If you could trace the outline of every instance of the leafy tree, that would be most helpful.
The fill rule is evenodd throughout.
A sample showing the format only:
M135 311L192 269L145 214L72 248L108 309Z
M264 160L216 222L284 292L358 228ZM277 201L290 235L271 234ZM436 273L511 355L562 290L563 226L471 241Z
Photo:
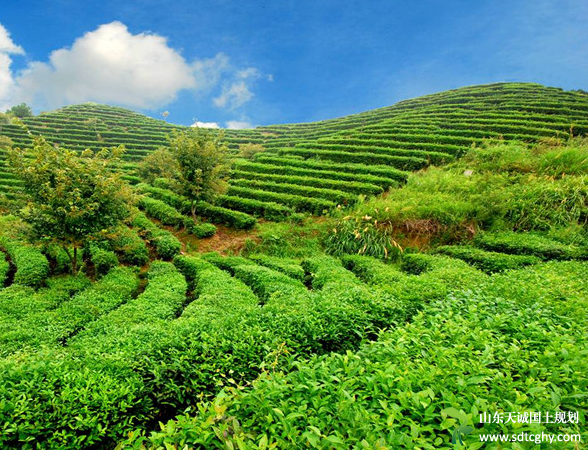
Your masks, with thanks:
M172 180L176 180L179 176L179 167L177 161L168 148L160 148L144 158L139 165L138 170L139 175L146 181L151 184L156 178L166 178Z
M13 106L13 107L8 110L7 109L7 114L20 118L31 117L33 116L33 112L31 108L25 103L21 103L21 104Z
M220 131L197 128L192 128L186 131L173 133L169 140L169 151L177 163L178 171L176 179L177 189L179 193L192 199L192 215L195 219L195 208L198 201L213 201L216 195L226 192L228 186L227 181L229 169L229 149L223 142L224 134Z
M54 147L41 138L35 138L32 151L18 148L9 150L10 169L23 181L26 205L20 212L21 217L30 224L35 238L42 241L61 245L67 253L72 265L72 273L77 273L77 251L90 239L118 225L129 215L133 197L131 189L113 169L124 151L123 147L103 150L95 154L89 150L80 153Z

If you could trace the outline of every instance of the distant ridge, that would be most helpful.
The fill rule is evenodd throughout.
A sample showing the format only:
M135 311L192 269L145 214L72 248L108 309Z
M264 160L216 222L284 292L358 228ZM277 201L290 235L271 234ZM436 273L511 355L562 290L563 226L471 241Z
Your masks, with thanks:
M567 138L571 136L584 135L588 132L588 94L576 91L567 91L532 83L496 83L461 88L401 101L394 105L343 117L318 122L264 126L248 130L226 130L226 143L236 152L240 144L262 144L266 150L251 160L236 160L229 192L219 200L222 206L263 217L279 211L280 215L301 212L320 214L337 205L350 205L358 200L358 195L377 195L389 187L405 180L408 172L451 161L485 139L500 139L533 142L543 138ZM143 157L166 143L166 135L175 129L184 128L122 108L90 103L66 107L23 120L32 134L42 134L52 143L79 150L87 148L95 149L123 144L127 149L125 163L121 168L130 182L139 182L135 172L136 165ZM0 134L9 137L16 146L31 146L31 137L16 125L0 125ZM18 189L19 182L5 169L3 152L0 156L0 191L13 195Z

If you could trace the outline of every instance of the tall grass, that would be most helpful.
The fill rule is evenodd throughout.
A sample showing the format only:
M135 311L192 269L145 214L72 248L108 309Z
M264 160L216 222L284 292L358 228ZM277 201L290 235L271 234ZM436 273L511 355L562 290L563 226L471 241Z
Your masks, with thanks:
M573 229L574 239L585 235L588 221L588 141L576 139L565 143L556 140L544 141L533 146L519 142L487 144L473 149L458 162L441 168L432 167L411 175L404 187L390 190L386 196L375 198L357 205L352 213L335 221L325 242L328 251L335 253L358 253L381 257L387 255L382 249L383 242L394 242L403 246L417 242L418 246L452 243L471 238L481 230L539 231L560 234L554 230ZM362 223L363 217L370 217L372 225Z

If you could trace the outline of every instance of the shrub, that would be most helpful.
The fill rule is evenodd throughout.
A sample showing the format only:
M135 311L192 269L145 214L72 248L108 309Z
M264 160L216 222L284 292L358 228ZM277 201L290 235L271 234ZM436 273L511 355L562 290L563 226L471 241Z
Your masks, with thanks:
M25 329L32 328L28 321L33 317L43 319L48 315L43 312L50 312L64 302L69 301L72 296L85 289L92 283L84 276L63 275L47 279L47 286L36 291L29 287L14 284L0 292L0 327L4 351L13 351L12 343L18 340L19 330L23 325ZM37 326L34 322L32 326Z
M174 236L170 233L166 233L153 237L152 242L156 249L157 254L163 259L170 260L181 251L181 242Z
M259 189L236 186L232 185L229 190L229 195L238 196L254 199L266 202L273 202L288 205L298 212L309 212L316 215L320 215L336 206L334 202L320 198L307 197L299 195L267 191Z
M234 209L258 216L266 218L267 220L280 221L284 220L293 213L292 208L278 203L226 195L220 195L217 200L220 206L227 208Z
M390 264L384 264L377 259L368 256L356 255L346 255L341 258L344 267L351 271L363 281L370 284L385 286L397 281L405 279L406 275L401 272L398 266Z
M116 229L113 235L109 236L110 241L110 245L114 251L118 253L122 262L129 264L140 266L144 265L149 259L148 249L147 248L144 241L139 237L135 231L124 226Z
M381 333L377 342L366 343L356 352L316 356L304 361L293 361L281 371L266 371L248 388L228 386L213 400L201 406L196 414L184 413L150 434L135 431L121 445L121 449L141 448L154 449L168 446L221 449L233 446L247 448L300 448L310 445L319 448L351 448L410 447L452 449L451 432L456 423L447 413L449 406L461 412L474 431L469 437L474 442L481 433L507 434L514 429L506 424L486 424L483 428L475 427L482 411L582 411L585 402L576 395L578 387L585 384L588 363L584 355L586 315L576 314L576 308L584 308L587 291L586 264L557 262L493 276L463 292L434 301L426 312L416 315L410 322ZM543 432L581 434L581 424L525 423L516 428L517 433L539 434ZM565 302L556 300L553 295L563 286L572 296ZM465 380L459 396L454 394L455 379ZM492 364L482 358L472 358L472 354L491 355ZM564 365L575 370L560 369L555 377L553 369Z
M396 156L381 154L370 153L369 151L358 151L351 152L332 150L316 150L301 148L280 149L280 154L288 154L299 155L307 158L316 157L340 163L355 163L379 165L389 165L395 168L403 170L419 170L429 165L426 159L408 156Z
M248 258L261 265L283 273L294 279L304 281L305 277L305 271L301 266L299 261L293 259L274 257L263 254L254 254L248 256Z
M314 188L319 187L323 189L341 191L361 195L377 195L383 193L383 187L365 182L363 176L360 181L350 181L334 180L326 177L326 173L322 177L296 176L289 175L267 174L255 172L239 171L234 171L233 174L234 179L242 179L260 182L279 183L285 183L296 186L296 188L301 189L301 193L305 193L304 188ZM316 196L312 190L308 190L311 196ZM297 193L293 189L291 193ZM330 196L334 193L328 193Z
M50 264L51 273L54 274L71 273L71 262L70 258L65 250L62 246L55 244L48 244L43 250L43 252L47 258ZM76 266L77 267L81 267L83 261L84 255L83 249L80 249L77 253L78 260ZM71 248L70 247L69 251L73 258L73 252Z
M160 258L165 259L171 259L181 251L181 242L171 233L158 227L142 213L135 214L132 224L133 226L139 228L145 237L147 239L151 242ZM188 220L193 223L192 219Z
M62 286L55 287L46 295L57 296L52 299L46 298L40 302L42 304L48 300L53 304L53 308L40 308L32 310L13 325L13 329L1 335L1 341L0 352L5 355L19 351L25 351L30 348L37 348L43 345L51 347L64 342L78 331L101 315L118 307L129 300L137 287L137 279L133 271L128 268L114 268L98 282L85 289L86 284L70 286ZM77 293L73 298L68 298L71 293Z
M4 237L0 239L0 245L10 256L17 269L14 278L14 283L37 288L45 281L49 273L49 264L47 259L38 249L26 245L20 242Z
M212 205L203 201L195 203L195 212L216 224L224 224L239 229L250 229L254 227L257 222L255 218L247 214L221 207ZM146 193L153 197L163 201L184 213L189 213L191 209L191 202L185 197L176 194L170 190L150 186L145 184L139 184L137 187L139 192Z
M523 233L501 232L499 233L484 233L477 235L474 241L476 245L490 251L499 252L510 254L529 255L537 256L544 260L557 259L569 259L584 256L583 251L580 247L564 244L535 233Z
M288 183L289 180L283 178L280 182L275 182L262 180L234 179L232 182L232 186L242 187L250 189L257 189L271 192L298 195L312 198L323 199L333 202L343 204L352 204L357 202L359 196L349 193L334 189L327 189L322 186L320 188L312 186L308 186L292 183Z
M216 233L217 229L213 224L207 223L199 223L193 225L191 229L192 234L199 238L207 238L212 236Z
M159 220L165 225L182 226L185 218L183 214L179 213L175 208L163 202L163 201L144 196L139 202L139 207L145 211L147 215Z
M346 180L354 181L361 177L361 179L371 183L381 185L385 188L391 187L390 180L393 180L399 183L405 183L408 177L408 173L386 165L347 164L335 163L330 161L306 159L296 159L288 158L286 161L283 156L275 156L263 155L260 157L256 158L256 162L265 166L269 169L276 167L272 173L296 174L300 174L317 177L326 176L337 179L337 174ZM289 167L298 168L299 170L290 171ZM388 180L388 182L383 181L382 178ZM370 178L372 176L377 178Z
M298 293L307 291L305 286L298 280L289 277L283 273L275 271L266 267L259 266L255 264L244 264L233 267L235 277L241 280L250 287L259 298L262 303L268 302L273 294L277 294L284 296L290 295L294 296Z
M119 262L117 257L115 253L111 251L107 250L95 245L90 245L90 256L96 272L96 276L102 276L109 272L114 267L118 266Z
M541 259L534 256L518 255L513 255L495 252L484 251L470 246L443 246L436 249L437 252L462 260L487 273L492 273L510 269L518 269L525 266L539 263Z

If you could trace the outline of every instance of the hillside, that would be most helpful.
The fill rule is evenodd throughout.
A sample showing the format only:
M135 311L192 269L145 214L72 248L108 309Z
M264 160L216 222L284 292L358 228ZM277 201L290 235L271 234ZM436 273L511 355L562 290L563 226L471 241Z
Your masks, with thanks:
M250 130L226 130L226 141L235 152L242 143L262 144L266 150L252 159L236 159L229 192L218 200L218 206L276 220L282 220L296 211L319 215L338 205L351 205L357 202L360 195L372 196L406 181L407 172L452 161L466 152L471 145L479 144L486 139L515 140L531 142L550 137L566 138L584 134L588 131L588 95L526 83L499 83L490 85L467 87L400 102L392 106L336 119L312 123L265 126ZM134 172L137 161L166 142L166 134L178 127L120 108L91 104L84 104L67 107L24 120L31 134L42 134L51 142L79 150L124 144L127 150L123 167L128 180L135 183L140 181ZM29 146L31 137L17 125L0 124L0 134L9 137L17 146ZM5 168L0 173L0 191L12 194L19 184Z
M553 448L579 448L588 438L584 424L588 403L588 138L588 95L530 84L497 84L465 88L401 102L391 107L318 123L270 126L227 133L227 141L235 155L243 143L261 143L266 149L250 159L235 158L229 191L212 204L178 195L169 179L154 178L150 185L135 172L139 160L166 142L166 134L178 127L122 109L92 104L72 106L25 120L29 131L43 134L51 143L81 149L124 144L128 149L122 169L133 190L109 170L59 180L65 170L57 158L37 160L42 171L54 168L49 177L33 182L59 199L40 211L18 201L3 201L0 230L0 448L29 450L292 449L509 449L500 442L483 444L483 436L524 434L532 438L515 448L534 449L539 435L564 436ZM107 198L100 186L125 194L123 217L103 226L95 198ZM97 230L84 229L79 241L57 241L47 223L61 225L73 217L75 226L99 223ZM480 413L528 416L540 411L566 420L482 423ZM32 139L19 125L2 124L0 133L23 147ZM0 177L7 195L18 198L19 184L7 170ZM91 215L80 218L80 185L91 200ZM41 223L42 215L70 207L74 214ZM41 149L59 158L64 153L46 144ZM84 170L92 164L68 154ZM456 433L466 445L453 444Z

